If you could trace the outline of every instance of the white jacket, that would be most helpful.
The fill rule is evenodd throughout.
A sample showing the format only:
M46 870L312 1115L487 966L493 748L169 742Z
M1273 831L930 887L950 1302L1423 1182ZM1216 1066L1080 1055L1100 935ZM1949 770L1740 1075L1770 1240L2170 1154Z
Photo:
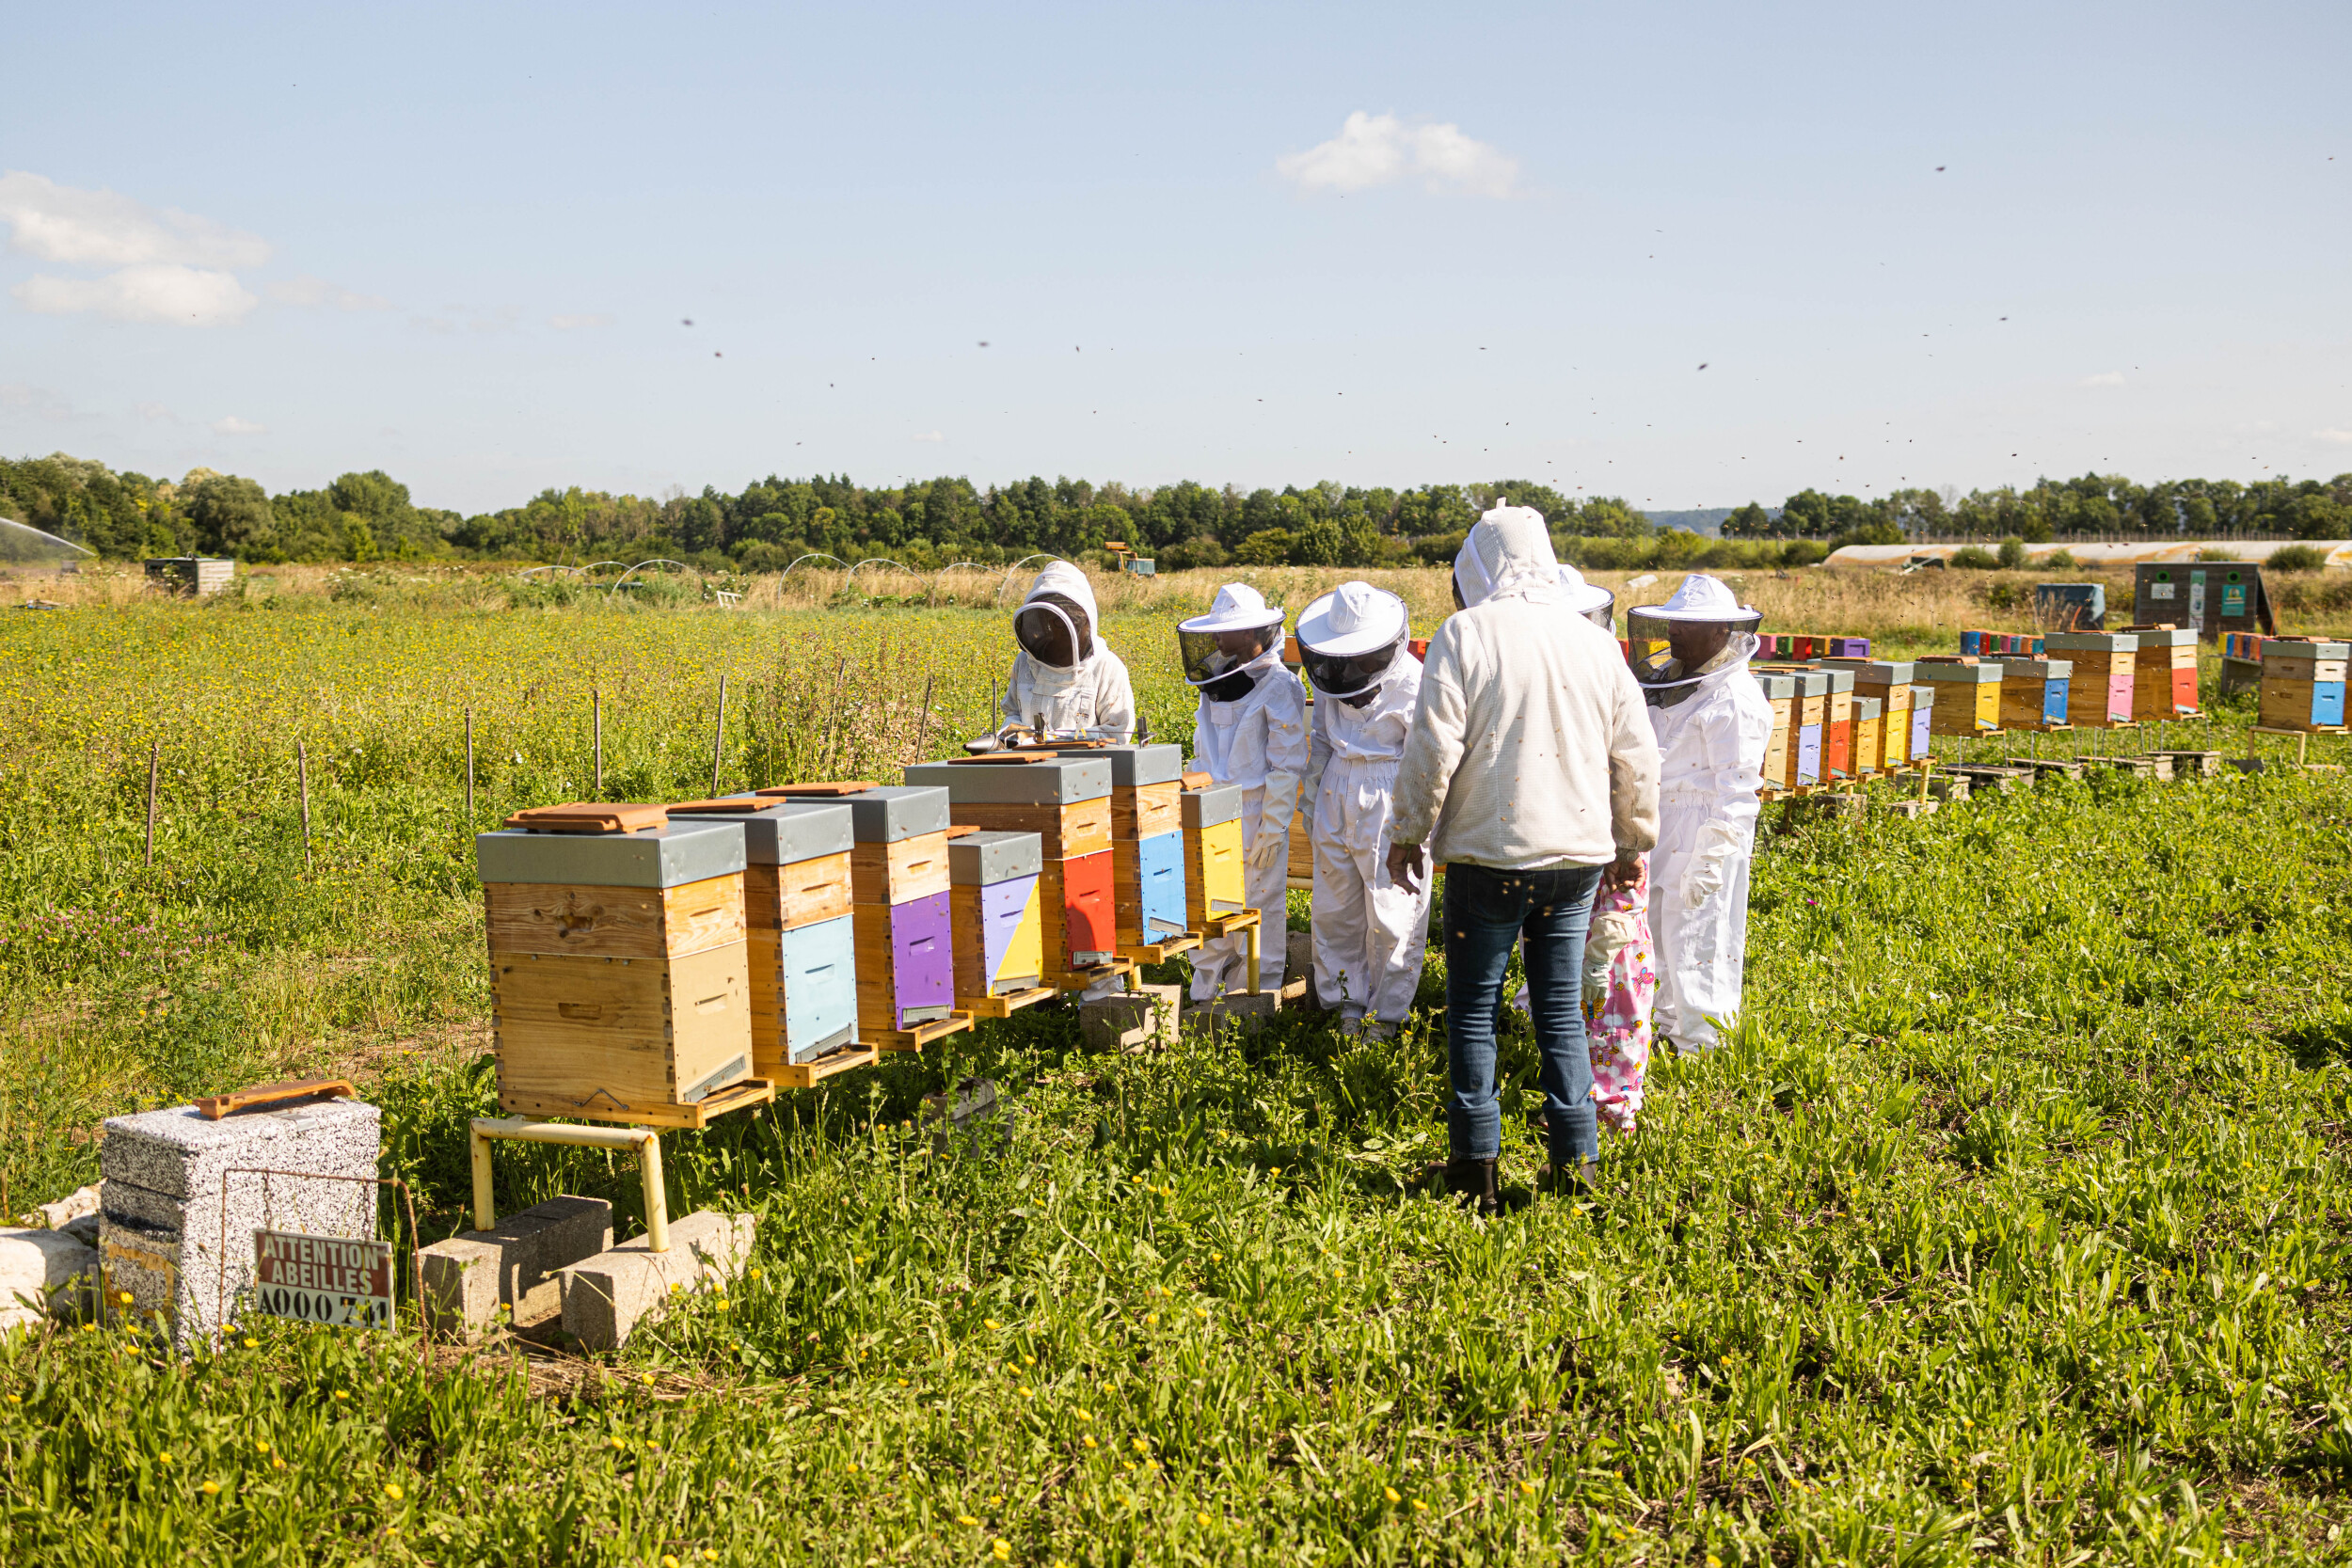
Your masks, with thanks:
M1322 785L1349 790L1368 789L1389 796L1417 712L1422 672L1420 660L1400 650L1395 664L1384 675L1371 701L1358 708L1324 694L1311 705L1310 759L1301 799L1314 802L1313 831L1327 837L1346 837L1341 822L1359 816L1336 796L1327 805ZM1374 828L1385 826L1385 810Z
M1709 816L1752 822L1758 814L1762 767L1772 723L1771 705L1752 673L1742 665L1701 680L1700 689L1680 705L1648 710L1661 754L1660 795L1677 807L1694 807Z
M1263 811L1263 819L1245 824L1248 839L1253 846L1259 832L1286 832L1296 801L1295 787L1307 769L1311 752L1304 694L1298 680L1280 661L1280 641L1247 667L1257 674L1255 685L1237 702L1214 701L1203 694L1199 700L1194 745L1196 760L1218 784L1239 784L1245 791L1245 817ZM1271 777L1281 786L1275 796L1265 793Z
M1555 560L1539 516L1528 524L1481 522L1472 532L1495 594L1446 620L1427 647L1416 719L1397 778L1392 843L1429 841L1434 861L1518 870L1557 863L1605 864L1621 854L1649 850L1657 842L1659 755L1638 684L1613 639L1560 602Z

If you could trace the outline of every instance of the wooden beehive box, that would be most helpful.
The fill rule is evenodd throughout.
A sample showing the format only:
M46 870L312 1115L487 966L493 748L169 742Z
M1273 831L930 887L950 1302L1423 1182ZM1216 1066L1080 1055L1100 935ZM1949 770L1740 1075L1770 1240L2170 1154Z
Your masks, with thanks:
M750 796L673 805L673 819L739 823L744 831L747 865L744 874L755 1068L763 1077L779 1077L787 1067L817 1061L857 1040L857 1017L851 866L852 819L848 805L835 801L780 801Z
M2347 656L2352 654L2352 645L2343 641L2280 637L2264 640L2259 713L2263 727L2310 732L2341 728L2345 725Z
M1234 784L1188 790L1180 798L1188 928L1202 931L1212 919L1240 913L1246 907L1242 821L1242 789Z
M2072 674L2072 661L2064 659L2004 657L1989 661L2001 671L2000 726L2006 731L2048 731L2066 727Z
M1121 950L1164 942L1187 933L1181 826L1183 750L1173 744L1105 749L1103 753L1112 764L1112 845L1116 941ZM1304 831L1293 832L1293 877L1298 876L1297 851L1310 838ZM1305 875L1311 879L1311 858L1308 859Z
M2001 672L1997 664L1983 662L1973 657L1931 657L1914 662L1915 682L1936 688L1940 695L1932 706L1931 733L1938 735L1974 736L1999 732Z
M1830 684L1828 672L1815 668L1800 667L1785 672L1793 682L1792 711L1791 787L1817 785L1823 782L1823 764Z
M2066 722L2076 728L2104 728L2129 722L2133 717L2137 636L2132 633L2058 632L2044 637L2045 651L2055 657L2062 656L2073 665L2066 707Z
M1883 723L1884 703L1878 697L1858 695L1853 700L1853 775L1857 780L1872 776L1883 770Z
M1041 853L1041 895L1044 911L1044 983L1057 986L1117 959L1112 832L1112 761L1100 750L1051 754L1016 752L920 765L906 770L909 782L937 785L948 794L953 821L992 831L1037 832Z
M1824 783L1852 778L1853 736L1853 675L1850 669L1821 669L1819 673L1827 678L1827 687L1823 724L1822 776Z
M744 835L738 825L680 823L626 832L586 833L505 830L477 836L477 867L485 892L501 1107L513 1113L642 1120L658 1126L694 1118L691 1107L754 1074L743 892Z
M961 1006L969 1006L977 1000L1015 994L1037 987L1044 971L1041 841L1037 833L978 831L950 841L949 852L954 944L955 991Z
M1931 759L1931 741L1936 693L1932 686L1914 684L1909 689L1910 727L1907 752L1910 762L1922 765Z
M1851 671L1855 699L1875 698L1881 703L1880 732L1876 767L1884 771L1899 768L1909 761L1910 685L1913 668L1909 660L1870 659L1867 655L1838 657L1828 661L1828 667ZM1867 640L1843 639L1837 641L1850 647Z
M2197 631L2192 627L2157 625L2126 627L2137 638L2133 718L2143 721L2160 721L2191 716L2199 712Z
M850 811L853 969L860 1037L889 1044L888 1037L948 1019L954 1009L951 913L947 872L947 794L939 788L862 785L836 798Z
M1764 788L1769 792L1788 791L1793 780L1790 767L1792 721L1795 703L1796 680L1782 672L1763 671L1756 676L1772 713L1772 723L1768 741L1762 773Z

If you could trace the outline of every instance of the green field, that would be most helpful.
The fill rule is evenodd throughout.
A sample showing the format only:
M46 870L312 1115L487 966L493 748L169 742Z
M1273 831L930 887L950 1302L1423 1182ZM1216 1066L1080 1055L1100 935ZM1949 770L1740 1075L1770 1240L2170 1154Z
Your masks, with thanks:
M609 1361L268 1325L184 1368L119 1331L64 1329L0 1350L0 1562L1557 1562L2146 1561L2345 1556L2352 1136L2352 792L2343 772L2275 773L2170 784L2111 777L1779 839L1757 863L1747 1023L1725 1053L1655 1071L1645 1132L1615 1149L1597 1202L1534 1198L1486 1225L1407 1188L1420 1161L1443 1152L1441 966L1433 957L1414 1030L1396 1045L1351 1044L1311 1021L1154 1057L1086 1055L1069 1012L1034 1011L667 1146L672 1208L742 1207L761 1217L755 1275L681 1307ZM493 1110L470 832L518 804L592 794L590 689L604 695L605 796L659 800L708 790L719 675L729 677L722 785L886 773L976 729L1008 653L997 615L968 610L748 614L404 600L391 589L326 598L16 615L0 635L0 1211L16 1212L93 1178L102 1117L303 1069L354 1071L387 1112L386 1170L416 1183L429 1240L463 1224L465 1118ZM988 1073L1021 1107L1009 1151L936 1157L917 1101L967 1072ZM636 1227L634 1171L597 1153L516 1148L500 1153L501 1209L568 1190L608 1196ZM1111 618L1156 731L1182 740L1191 721L1161 617ZM1537 1153L1511 1117L1505 1166L1522 1196ZM1508 1039L1509 1093L1532 1109L1533 1049ZM153 867L144 864L150 746L163 777ZM294 747L308 756L312 839L306 869ZM467 709L478 761L474 825L464 818Z

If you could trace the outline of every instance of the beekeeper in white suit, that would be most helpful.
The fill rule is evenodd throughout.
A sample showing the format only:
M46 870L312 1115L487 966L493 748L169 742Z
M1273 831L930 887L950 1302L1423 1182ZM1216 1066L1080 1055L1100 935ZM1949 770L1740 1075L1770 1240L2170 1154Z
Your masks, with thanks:
M1750 666L1761 618L1713 576L1689 575L1666 604L1629 610L1628 631L1661 757L1659 843L1650 862L1650 916L1659 978L1653 1020L1654 1033L1684 1053L1712 1049L1740 1012L1747 905L1761 773L1773 716Z
M1296 633L1306 673L1317 694L1311 723L1311 753L1302 799L1311 801L1313 981L1323 1006L1340 1011L1343 1028L1390 1038L1406 1017L1419 986L1426 939L1431 883L1406 889L1391 880L1385 870L1396 773L1419 703L1421 664L1406 649L1410 617L1401 597L1365 583L1349 582L1312 603L1299 617Z
M1289 834L1311 752L1303 689L1281 662L1283 612L1245 583L1221 587L1208 613L1179 623L1179 651L1186 681L1200 691L1194 749L1196 762L1217 784L1242 786L1246 902L1262 913L1260 975L1263 988L1279 990L1285 962L1284 918ZM1209 941L1193 955L1192 998L1197 1002L1248 990L1246 933Z
M1039 573L1013 621L1019 647L1000 707L1005 723L1040 731L1047 738L1090 738L1127 741L1136 728L1136 703L1126 667L1100 638L1096 602L1086 573L1072 563L1055 561Z

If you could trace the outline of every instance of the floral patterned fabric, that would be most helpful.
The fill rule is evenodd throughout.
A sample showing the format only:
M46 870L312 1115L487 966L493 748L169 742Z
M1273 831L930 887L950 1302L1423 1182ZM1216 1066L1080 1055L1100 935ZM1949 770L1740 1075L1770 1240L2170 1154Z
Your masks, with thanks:
M1595 896L1588 943L1583 1002L1597 1109L1602 1126L1619 1134L1635 1131L1652 1043L1651 1013L1658 982L1655 950L1647 915L1649 900L1648 856L1644 855L1636 879L1628 887L1614 890L1604 883Z

